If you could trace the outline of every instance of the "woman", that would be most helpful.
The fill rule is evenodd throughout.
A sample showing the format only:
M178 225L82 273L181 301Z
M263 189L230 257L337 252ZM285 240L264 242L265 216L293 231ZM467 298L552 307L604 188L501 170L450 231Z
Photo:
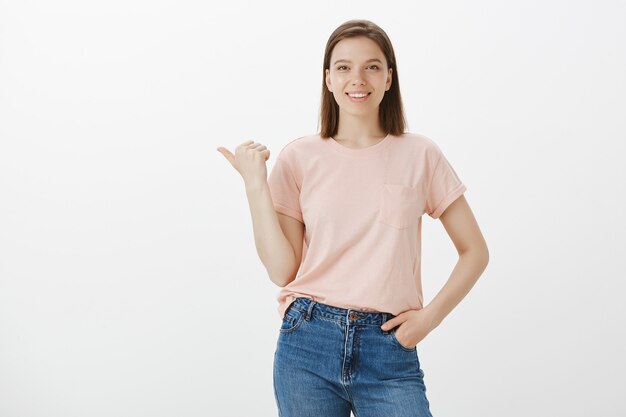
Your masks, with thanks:
M265 163L270 154L266 147L249 140L239 145L234 155L223 147L218 148L244 179L252 216L256 248L272 282L281 287L278 297L278 312L282 319L274 360L274 390L280 416L348 417L352 411L356 417L405 416L431 416L417 346L467 294L488 264L488 249L464 194L466 188L435 142L420 134L406 133L394 50L384 30L368 20L351 20L339 26L330 36L325 51L320 133L291 140L280 152L268 179ZM458 251L460 258L447 283L428 305L423 306L420 267L422 213L440 219Z

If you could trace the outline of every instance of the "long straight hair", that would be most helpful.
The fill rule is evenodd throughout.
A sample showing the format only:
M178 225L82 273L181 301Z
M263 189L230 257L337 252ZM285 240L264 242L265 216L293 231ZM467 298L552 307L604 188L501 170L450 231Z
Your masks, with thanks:
M337 43L343 39L352 37L363 36L373 40L378 44L385 56L388 68L392 68L392 82L389 89L385 94L379 106L379 118L381 127L387 134L400 135L405 132L406 124L401 97L398 71L393 47L386 33L377 25L369 20L359 19L354 19L345 22L335 29L329 38L325 49L322 73L322 91L319 125L321 123L320 136L325 139L337 134L339 120L339 107L332 93L328 90L325 80L325 70L330 68L330 61L332 52Z

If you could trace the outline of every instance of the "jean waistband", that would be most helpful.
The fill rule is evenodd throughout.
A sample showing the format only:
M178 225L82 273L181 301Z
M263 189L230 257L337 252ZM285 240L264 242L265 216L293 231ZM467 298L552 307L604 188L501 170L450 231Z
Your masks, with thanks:
M321 303L305 297L297 297L293 303L289 306L287 311L292 308L305 313L305 319L309 320L313 316L318 316L333 319L354 325L355 324L380 325L396 316L388 312L371 312L352 309L347 309Z

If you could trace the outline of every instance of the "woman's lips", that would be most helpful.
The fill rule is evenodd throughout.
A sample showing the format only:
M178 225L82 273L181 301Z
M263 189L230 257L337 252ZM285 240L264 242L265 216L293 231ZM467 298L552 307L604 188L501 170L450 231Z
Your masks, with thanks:
M351 101L354 102L358 103L363 102L367 100L371 94L371 92L367 94L367 96L357 98L353 97L350 96L349 93L346 93L346 94Z

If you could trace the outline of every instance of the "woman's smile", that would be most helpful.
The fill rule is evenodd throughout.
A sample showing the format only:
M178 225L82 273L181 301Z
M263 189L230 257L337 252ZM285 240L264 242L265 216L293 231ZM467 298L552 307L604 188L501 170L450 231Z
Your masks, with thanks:
M346 93L346 94L352 102L356 102L358 103L363 102L367 100L371 94L371 91L364 96L362 95L364 94L357 94L351 95L350 93Z

